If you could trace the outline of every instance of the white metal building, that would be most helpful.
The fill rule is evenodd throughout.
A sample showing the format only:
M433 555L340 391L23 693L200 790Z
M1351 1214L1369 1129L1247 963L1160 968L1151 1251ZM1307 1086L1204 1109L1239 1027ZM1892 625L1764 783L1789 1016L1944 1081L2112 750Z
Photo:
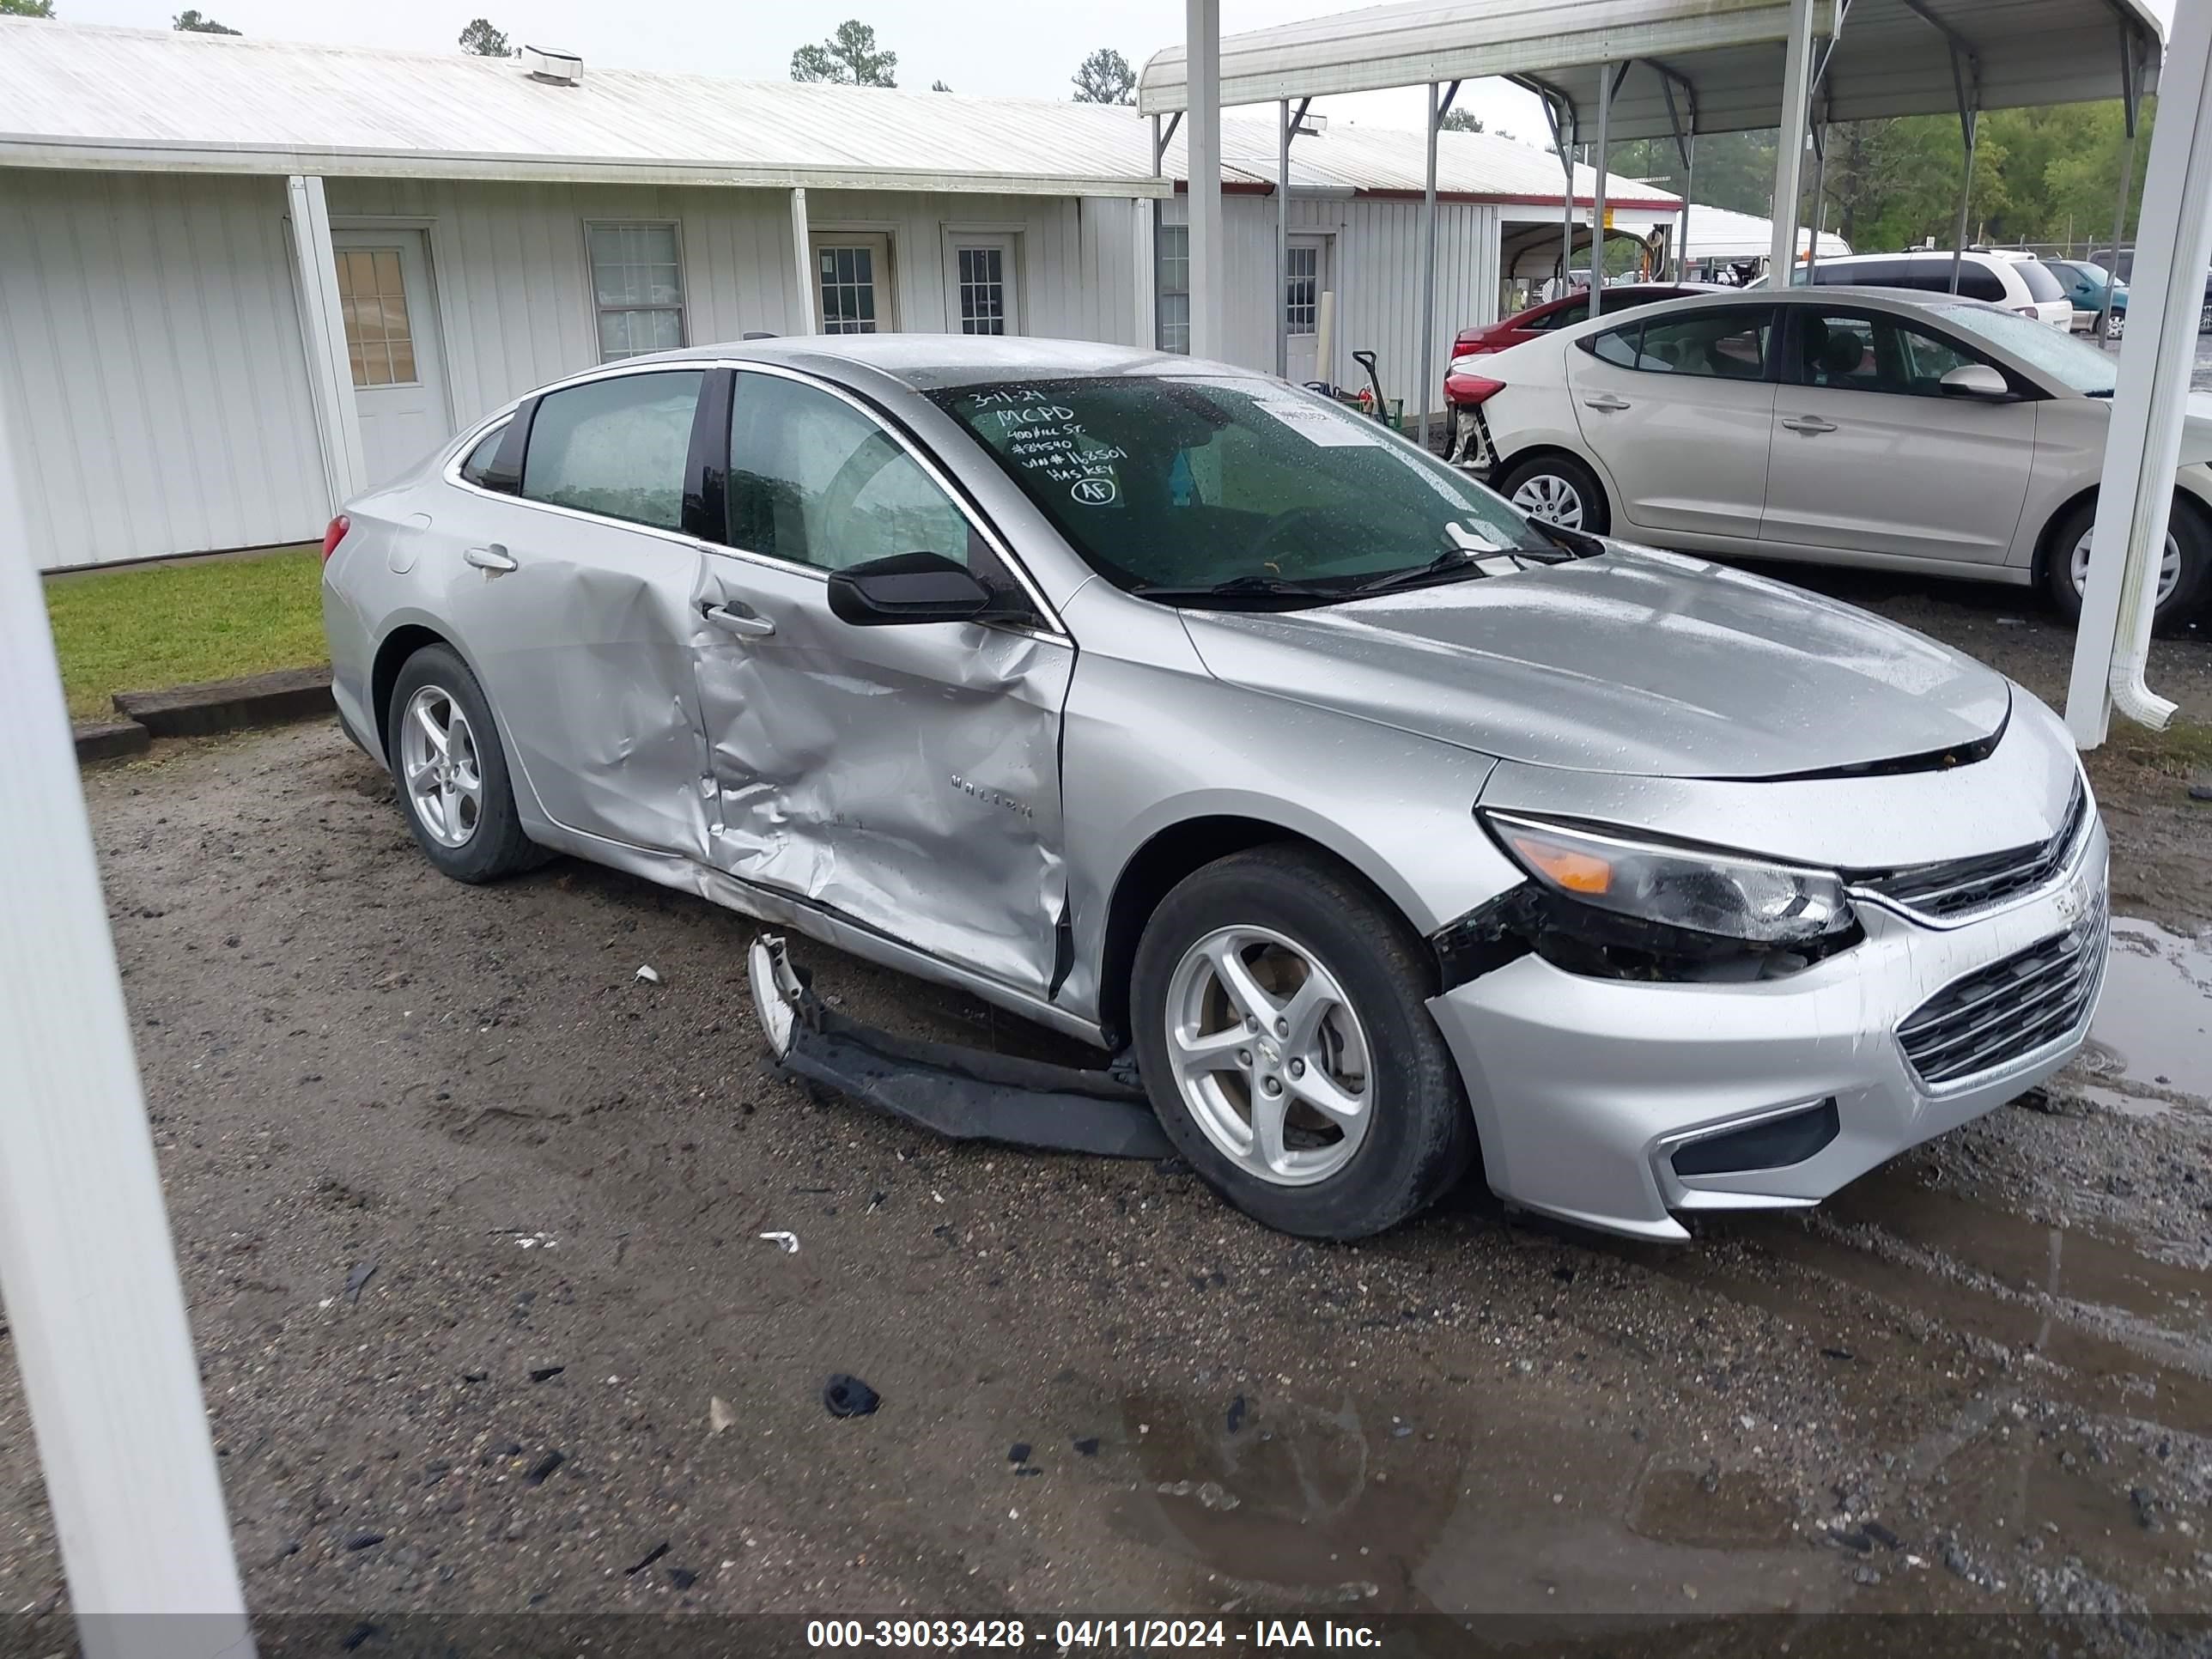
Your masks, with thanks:
M828 328L974 329L1177 346L1179 155L1156 176L1146 125L1128 109L599 70L564 60L431 56L0 19L0 382L27 489L31 563L43 569L314 538L336 501L398 470L487 408L605 358L670 344ZM1378 349L1393 397L1414 398L1419 278L1411 227L1420 182L1421 134L1343 127L1297 143L1290 197L1300 246L1285 295L1310 379L1319 290L1337 292L1334 381L1351 380L1350 349ZM1447 279L1440 328L1495 316L1500 227L1560 216L1558 160L1509 139L1452 133L1445 147ZM1237 362L1273 367L1273 155L1257 135L1224 158L1224 182L1254 223L1249 257L1232 253ZM1672 198L1616 179L1617 228L1669 222Z

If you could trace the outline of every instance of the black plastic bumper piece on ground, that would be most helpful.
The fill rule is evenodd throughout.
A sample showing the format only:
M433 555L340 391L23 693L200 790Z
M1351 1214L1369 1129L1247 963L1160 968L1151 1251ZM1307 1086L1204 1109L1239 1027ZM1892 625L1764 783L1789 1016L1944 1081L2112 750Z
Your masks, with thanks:
M1026 1147L1146 1159L1171 1156L1174 1151L1140 1091L1103 1072L1061 1066L951 1045L899 1037L847 1018L823 1005L789 963L781 937L762 934L750 947L749 970L758 1019L780 1065L800 1077L951 1139L988 1140Z

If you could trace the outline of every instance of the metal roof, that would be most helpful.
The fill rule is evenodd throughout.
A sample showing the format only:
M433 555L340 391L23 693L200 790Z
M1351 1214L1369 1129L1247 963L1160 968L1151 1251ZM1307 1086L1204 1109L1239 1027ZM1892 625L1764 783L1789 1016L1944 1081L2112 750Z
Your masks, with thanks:
M1686 249L1689 259L1765 259L1771 251L1773 223L1765 218L1694 204L1690 210ZM1850 256L1852 251L1846 240L1834 231L1822 231L1820 240L1820 256L1822 260ZM1801 254L1808 248L1811 234L1809 227L1799 227L1797 245Z
M1319 134L1297 136L1291 146L1291 184L1293 193L1419 194L1425 188L1425 152L1419 131L1334 123ZM1438 134L1437 186L1440 199L1559 204L1565 182L1558 156L1514 139L1487 133L1447 131ZM1224 181L1273 185L1278 169L1276 124L1273 112L1257 117L1224 116L1221 125ZM1621 209L1673 211L1680 198L1633 179L1608 173L1607 203ZM1585 206L1590 203L1596 177L1592 167L1575 166L1576 198ZM1170 147L1164 164L1173 178L1186 176L1185 150L1180 135Z
M1613 101L1609 133L1615 141L1668 137L1672 131L1666 93L1668 76L1685 123L1702 133L1778 127L1788 0L1555 0L1538 9L1522 0L1415 0L1223 37L1220 100L1224 106L1485 76L1513 76L1563 93L1579 112L1585 139L1594 125L1601 64L1633 64ZM2163 27L2141 0L1813 0L1814 33L1835 38L1820 107L1826 119L1847 120L1949 111L1956 107L1948 44L1955 40L1973 54L1982 109L2118 98L2122 89L2120 30L2131 30L2141 45L2146 91L2154 90ZM1153 55L1140 76L1138 107L1147 114L1182 109L1187 102L1185 47L1178 44Z
M0 165L671 184L714 184L1133 196L1165 191L1152 177L1145 125L1126 108L586 68L580 86L538 82L514 59L422 54L0 18Z

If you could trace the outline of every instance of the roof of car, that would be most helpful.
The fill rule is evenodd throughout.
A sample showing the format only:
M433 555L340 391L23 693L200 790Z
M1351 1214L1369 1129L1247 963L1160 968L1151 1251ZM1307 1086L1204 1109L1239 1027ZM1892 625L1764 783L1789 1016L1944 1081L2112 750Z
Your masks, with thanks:
M699 345L624 361L629 365L643 361L672 362L736 361L769 363L831 373L848 368L872 369L921 391L1015 379L1098 378L1143 374L1250 378L1257 372L1237 366L1146 349L1054 338L897 332L894 333L776 337Z

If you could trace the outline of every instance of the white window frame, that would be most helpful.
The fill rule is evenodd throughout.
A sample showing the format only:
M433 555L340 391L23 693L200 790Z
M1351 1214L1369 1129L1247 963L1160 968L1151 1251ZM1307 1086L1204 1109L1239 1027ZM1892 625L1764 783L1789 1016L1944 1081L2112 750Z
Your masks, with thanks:
M1189 312L1188 230L1187 224L1163 222L1156 228L1152 276L1154 289L1154 348L1161 351L1188 356ZM1179 289L1169 289L1164 280L1168 258L1164 246L1170 232L1180 233L1183 240L1183 252L1179 261L1183 265L1183 285ZM1183 321L1178 325L1184 332L1181 345L1169 345L1164 335L1169 325L1160 301L1178 295L1185 301Z
M867 245L880 256L873 280L877 308L876 333L900 332L897 275L898 258L896 232L884 224L839 224L835 222L809 226L809 270L817 331L828 332L826 313L823 313L819 258L822 249Z
M1002 253L1002 283L1006 300L1005 337L1016 337L1026 332L1026 310L1022 256L1024 237L1018 227L948 225L943 228L943 251L945 328L949 333L962 334L958 252L964 248L995 248Z
M690 345L688 314L689 283L681 220L673 219L623 217L582 220L582 241L586 291L592 307L592 342L601 364L619 363L641 353L608 356L601 343L600 322L605 313L673 310L678 320L678 349ZM666 228L673 234L679 298L674 305L605 305L599 301L596 269L592 251L592 233L597 229Z

